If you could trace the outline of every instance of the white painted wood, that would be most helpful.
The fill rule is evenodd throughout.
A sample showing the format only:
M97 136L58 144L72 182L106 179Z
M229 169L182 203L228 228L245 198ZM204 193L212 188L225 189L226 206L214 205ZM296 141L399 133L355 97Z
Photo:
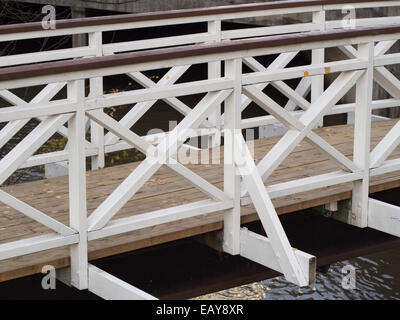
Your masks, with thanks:
M374 56L376 57L384 55L386 52L390 50L397 41L395 40L391 40L393 41L383 41L376 44L374 51Z
M13 120L5 125L0 132L0 149L14 136L29 122L30 118L26 118L22 120L11 119ZM42 90L29 102L32 104L40 103L40 104L49 102L65 85L65 83L59 83L55 84L49 84ZM15 106L21 106L28 105L26 102L7 90L0 92L0 96L7 101ZM6 117L1 117L2 121L6 121ZM26 112L23 112L24 116L26 116ZM48 113L45 114L48 115Z
M352 46L350 45L346 46L339 46L338 49L343 52L346 56L352 59L354 59L358 57L358 53L356 49Z
M20 106L0 108L0 118L2 122L30 119L36 117L45 117L63 114L70 113L76 111L77 104L68 100L64 100L62 101L45 103L41 104L31 104Z
M272 199L278 198L298 193L310 191L315 190L326 187L354 181L360 178L363 175L360 173L350 173L343 171L338 171L330 173L314 176L282 183L271 185L267 187L267 191Z
M323 94L324 90L324 75L320 75L312 77L311 82L311 104L318 100L321 95ZM312 17L313 23L320 26L320 31L325 31L326 27L326 13L324 9L318 12L314 12ZM312 50L311 57L311 62L313 65L318 64L323 64L325 61L325 48L320 49ZM323 127L323 117L318 125Z
M293 59L297 56L298 52L291 52L287 53L283 53L278 56L265 70L271 71L275 71L284 69ZM258 62L252 57L243 58L243 62L254 71L264 70L264 66ZM242 100L242 111L246 109L251 102L249 98L243 95ZM265 82L259 84L259 89L263 90L268 87L271 82Z
M274 117L270 115L266 116L262 116L245 119L242 120L242 123L241 127L242 129L255 128L265 126L269 126L277 124L277 125L281 125L280 121ZM305 112L303 111L295 111L289 113L294 117L298 118ZM286 133L287 131L286 129L285 131L282 135Z
M399 16L394 16L392 17L382 17L364 18L360 18L356 19L356 26L357 28L362 27L367 27L389 25L398 23ZM333 21L327 21L326 24L326 30L335 29L339 29L343 28L343 20L337 20ZM353 3L352 6L354 5Z
M173 85L191 66L179 66L171 69L157 84L139 72L132 73L128 74L131 78L146 88L154 88ZM158 99L154 99L156 100L144 101L139 103L134 106L120 121L121 124L129 128L130 128L156 103ZM179 109L178 111L182 111L185 116L192 110L187 106L185 105L179 100L174 97L170 97L165 99L167 103ZM116 135L112 133L108 133L105 138L105 144L110 145L116 143L117 141Z
M331 159L335 160L340 166L350 170L351 171L357 171L358 169L350 160L311 131L312 126L315 125L315 119L311 120L311 128L309 123L307 126L301 119L306 117L309 112L313 112L311 107L308 112L304 113L299 120L291 116L289 112L282 108L254 86L250 86L248 87L244 87L244 93L247 95L260 106L279 120L289 128L289 130L281 140L288 139L292 141L289 145L287 149L281 149L281 153L277 154L277 148L280 148L279 143L274 146L264 159L260 162L259 167L264 173L263 177L265 178L269 176L272 172L297 145L302 140L305 138L320 149L327 153ZM318 105L314 107L316 111L322 105ZM335 97L335 103L340 97ZM268 168L269 165L269 171L263 167ZM343 96L346 92L342 92ZM326 103L327 101L322 100Z
M60 234L64 236L68 236L76 233L76 231L68 227L54 219L46 215L42 212L34 208L22 201L1 190L0 191L0 202L1 202L10 207L11 207L27 216L43 225Z
M79 232L79 243L70 247L71 263L71 283L77 288L81 290L88 288L88 253L87 226L86 181L86 159L85 155L86 123L84 108L85 88L84 81L79 80L68 83L68 98L75 101L78 105L78 110L68 123L68 131L69 141L68 145L69 151L69 199L70 221L70 226Z
M332 106L336 104L339 100L356 82L361 75L363 71L355 71L341 74L334 82L304 114L300 117L300 121L306 128L300 132L297 130L289 130L282 138L259 163L257 167L262 176L264 182L272 173L293 150L311 131L319 122Z
M34 167L34 166L45 165L51 163L56 163L66 161L69 159L69 154L68 150L62 150L64 151L59 151L48 153L36 155L32 156L22 164L19 167L20 169ZM94 156L98 153L96 149L94 148L87 148L85 151L86 157L90 157Z
M27 64L34 63L55 61L81 57L94 55L94 51L93 48L87 47L81 47L79 48L73 48L57 50L45 51L34 53L20 54L0 57L0 67L7 67Z
M215 212L229 209L233 207L233 200L222 202L217 202L210 200L206 200L197 202L155 211L141 214L126 218L111 221L102 229L89 232L89 241L108 237L154 226L180 220Z
M257 72L277 70L285 68L293 59L299 52L290 52L288 53L282 53L266 68L260 63L252 57L244 59L244 63L254 71ZM278 124L259 126L260 125L254 126L259 128L259 138L265 138L273 136L285 134L287 130L282 125L278 123ZM250 98L245 95L242 95L242 111L248 107L252 101ZM264 90L272 82L268 82L257 85L260 90Z
M96 122L91 121L90 126L91 141L98 149L98 154L91 158L91 169L96 170L105 167L105 155L104 128L96 124ZM89 40L89 45L95 52L95 56L99 57L103 55L103 41L101 32L90 33L88 38ZM93 78L89 79L90 89L89 96L93 98L94 97L102 97L104 89L103 86L103 77ZM103 110L97 110L94 112L103 113Z
M91 33L93 32L100 31L104 32L120 30L173 25L186 24L219 20L224 20L241 19L277 15L287 15L297 13L305 13L323 10L321 5L315 5L311 6L296 8L288 8L264 10L254 11L255 10L248 11L244 9L242 12L229 13L193 16L167 19L158 19L146 21L131 22L125 23L107 24L99 26L79 27L71 28L25 32L26 33L15 33L5 34L0 36L0 41L12 41L24 39L35 38L52 37L65 35Z
M393 53L391 54L384 54L386 55L376 57L374 65L377 67L384 66L388 66L400 63L400 54L398 53Z
M357 44L361 42L384 41L398 39L400 34L382 34L378 35L367 35L362 37L341 39L336 40L334 44L332 41L326 41L287 45L276 47L269 46L269 47L216 54L193 57L179 58L167 60L159 60L152 62L138 64L110 67L82 72L83 71L76 71L68 73L63 73L63 75L56 74L48 76L21 79L17 80L12 80L0 82L0 90L17 88L23 86L31 86L72 80L78 78L85 77L89 78L103 76L122 74L138 71L142 71L166 68L178 65L185 65L210 62L227 59L227 60L246 57L299 51L300 50L310 50L324 47L326 48L353 44Z
M250 231L245 228L241 228L241 256L278 272L282 273L282 269L277 259L271 243L269 239L265 237ZM293 248L294 253L304 274L306 277L306 282L310 285L316 282L316 257L299 250Z
M145 154L150 154L155 152L155 149L150 142L148 142L130 130L130 128L125 126L104 113L97 113L95 109L91 111L87 112L87 116L101 126L108 130L116 136L117 140L120 138L124 140L129 143L131 147L137 148L137 149Z
M162 99L172 97L176 97L188 95L192 95L201 93L225 90L233 87L232 81L221 78L220 79L199 81L168 86L146 89L135 90L134 92L124 92L116 94L107 94L102 97L104 98L96 99L87 99L86 104L86 111L97 109L140 102L151 101L157 99Z
M337 212L338 210L338 203L339 202L335 201L324 205L324 209L328 211L329 212Z
M164 75L159 82L155 83L150 79L145 76L140 72L129 73L128 76L146 88L160 87L163 86L172 85L190 68L190 64L186 66L179 66L171 68L171 70ZM137 104L134 109L129 112L122 120L131 126L148 110L154 105L157 100L147 101ZM189 114L192 109L181 101L175 97L167 97L162 100L181 114L185 115ZM110 144L115 141L111 140L108 143ZM130 116L132 118L129 120Z
M118 122L105 114L95 114L93 111L88 113L89 118L97 122L102 126L112 132L117 136L132 144L132 147L136 147L140 151L149 156L157 152L156 148L152 146L152 144L146 141L127 128L123 126ZM166 165L174 171L196 186L196 187L215 200L226 201L228 198L223 192L202 178L173 159L169 157L168 158Z
M400 171L400 160L398 159L394 159L392 160L388 160L383 163L380 167L371 169L370 172L370 176L372 177L389 173L397 171Z
M26 102L13 93L8 90L1 90L0 93L0 97L6 101L7 102L13 105L22 105L26 104Z
M275 199L296 194L298 193L316 190L326 187L338 185L344 183L352 182L358 180L363 177L362 173L350 173L343 171L337 171L329 173L315 176L299 179L277 184L269 185L266 188L267 191L271 198L271 199ZM243 206L251 204L251 200L248 196L246 197L242 197L241 204Z
M301 79L295 91L298 94L302 97L303 97L307 96L310 92L311 88L311 78L307 77ZM284 108L288 111L295 111L297 106L295 102L293 100L289 100L285 106Z
M215 43L220 43L222 39L222 23L220 19L215 21L208 21L208 33L209 33L215 36ZM222 74L222 66L221 61L214 62L208 63L208 79L220 78ZM221 120L222 110L220 105L210 116L208 119L211 124L217 129L221 129ZM208 145L213 148L217 147L221 145L221 135L214 135L209 137Z
M287 84L282 81L275 81L271 83L273 87L289 98L288 99L293 101L303 109L306 110L312 105L294 90L290 88ZM257 72L266 72L269 70L266 68L258 62L253 58L248 58L246 59L245 60L247 65Z
M378 144L371 153L370 157L371 161L370 168L376 168L381 166L386 159L387 159L400 143L400 122L397 122L396 124L382 140Z
M153 49L162 47L184 45L194 44L203 42L207 42L216 41L217 39L216 35L207 33L198 33L194 34L180 36L175 36L143 40L130 41L118 43L106 44L103 47L104 55L108 55L116 53L141 50L148 49Z
M71 245L71 273L74 285L80 289L93 288L103 296L115 297L113 288L125 297L149 297L135 288L108 275L100 276L98 270L87 264L87 239L98 239L151 226L218 211L225 210L224 250L232 254L240 254L282 272L289 280L300 285L309 284L312 257L291 248L270 199L354 181L353 198L354 224L363 227L367 225L395 235L399 234L396 223L388 223L398 216L398 209L368 199L368 177L400 170L400 160L385 160L399 143L398 123L371 153L371 171L369 164L369 140L372 110L400 106L400 81L385 68L400 62L400 54L386 54L399 38L400 34L372 35L364 37L254 49L166 60L86 71L77 71L47 76L0 82L0 96L13 106L0 109L0 122L9 122L0 132L0 149L33 117L40 121L38 127L0 161L0 183L18 168L67 160L70 164L70 228L6 193L0 192L1 201L59 233L0 246L0 259L46 250L54 247ZM195 43L219 42L223 40L318 30L340 27L341 21L325 21L325 11L340 7L333 5L270 10L161 20L0 35L0 41L89 33L89 46L78 48L0 57L0 66L6 66L104 55L122 52ZM208 200L114 221L109 220L164 163L214 200ZM92 169L104 167L104 153L129 149L134 146L149 156L90 217L88 226L86 207L85 157L92 157ZM220 138L216 133L221 124L222 117L225 125L225 173L224 192L172 159L188 137L212 136L211 146L219 146ZM264 187L263 183L303 138L324 152L344 170ZM355 157L353 162L312 132L325 115L355 112ZM208 32L181 36L103 45L101 35L106 31L200 22L208 22ZM177 129L164 134L139 137L129 129L160 99L185 116ZM290 129L256 168L241 135L241 128L284 124ZM221 31L222 20L312 12L312 23ZM243 176L243 195L249 190L250 196L241 199L242 205L254 203L270 239L240 230L240 178L235 169ZM103 95L102 77L124 73L143 86L143 90ZM31 156L55 132L69 138L68 147L63 151ZM192 64L209 63L209 80L175 84ZM43 84L47 86L28 104L12 93L12 89ZM103 114L104 107L135 104L131 111L120 123ZM241 120L241 113L253 99L272 115ZM290 99L284 109L261 92L270 84ZM292 68L286 68L299 51L312 50L312 65ZM324 49L337 46L351 59L324 63ZM372 101L372 77L392 95L392 99ZM200 93L208 94L193 110L176 97ZM357 19L358 26L397 23L398 17ZM157 84L146 77L144 71L170 67L169 72ZM357 103L336 105L339 100L357 82ZM324 92L323 79L326 73L343 72L330 88ZM399 5L400 1L377 1L373 3L355 3L356 8ZM253 57L280 54L267 68ZM51 101L69 80L67 100ZM91 120L91 143L85 139L86 126L85 111ZM282 81L302 78L295 91ZM83 79L90 79L90 96L85 98ZM242 61L255 72L242 74ZM225 78L221 74L221 61L227 61ZM225 100L225 115L221 117L221 105ZM304 99L311 89L311 103ZM92 284L88 272L91 268L94 272ZM110 131L104 139L104 127ZM68 129L63 125L69 120ZM242 88L248 95L242 95Z
M373 79L381 86L390 94L396 99L400 99L400 80L384 67L376 67L374 70Z
M89 287L89 291L93 293L106 300L157 300L156 298L141 290L113 276L98 268L91 264L90 263L88 267Z
M249 85L267 82L289 80L289 79L302 78L306 75L312 77L320 75L325 74L328 68L330 71L330 73L334 73L365 69L368 65L366 61L361 61L358 59L352 59L350 60L345 60L332 62L321 64L311 65L296 67L287 68L280 70L261 72L252 73L244 75L242 82L244 86Z
M244 38L256 37L285 34L295 33L302 32L307 32L320 30L320 26L313 23L301 23L297 24L293 24L266 27L248 28L234 30L224 31L222 33L222 39L226 40L230 40Z
M368 227L390 234L397 237L400 237L400 207L389 204L384 202L369 198L368 215Z
M157 147L156 152L153 156L148 156L115 190L89 217L89 231L101 229L125 204L143 185L165 162L168 158L167 153L176 154L179 147L183 144L186 139L185 130L191 128L196 128L202 123L217 104L223 102L231 92L229 89L224 91L209 93L193 110L185 119L181 121L178 125Z
M350 223L359 227L367 227L368 213L369 183L370 154L371 134L371 109L373 85L373 70L374 48L373 42L366 44L360 44L358 48L359 53L359 57L369 62L369 66L358 81L356 87L356 99L354 137L354 162L356 166L362 169L363 175L363 179L353 183L352 204L352 211L353 215Z
M64 236L57 234L47 234L41 236L5 243L0 245L0 260L4 260L43 251L65 246L68 246L79 242L79 236L77 235Z
M225 102L224 127L225 140L224 141L224 190L227 196L233 199L233 208L225 211L224 216L224 229L223 250L228 253L237 256L240 252L240 214L241 210L240 205L240 177L237 173L234 158L237 151L234 136L238 134L241 135L241 131L236 129L240 128L241 119L242 97L242 88L241 84L242 68L242 59L225 61L225 76L234 82L234 90Z
M308 276L301 267L297 258L294 253L281 224L273 204L266 190L260 174L255 165L254 161L242 136L236 135L235 140L238 150L235 154L235 163L242 178L246 189L248 191L268 237L283 274L287 280L300 286L305 286L309 284Z
M198 189L207 195L215 200L220 201L229 201L231 198L218 188L190 170L180 163L176 162L177 163L170 163L166 165L173 170L185 179L190 182Z
M4 183L14 171L18 169L22 163L23 163L36 151L56 132L58 128L71 118L72 114L66 114L64 115L54 116L48 118L41 123L4 157L0 161L0 184Z

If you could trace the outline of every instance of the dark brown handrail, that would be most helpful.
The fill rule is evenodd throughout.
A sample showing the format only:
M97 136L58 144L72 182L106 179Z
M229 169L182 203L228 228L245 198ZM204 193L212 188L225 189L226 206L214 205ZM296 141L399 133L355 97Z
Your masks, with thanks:
M312 6L335 4L366 3L377 1L375 0L290 0L286 1L277 1L265 3L257 3L215 7L205 8L187 9L135 14L127 14L75 19L57 20L57 29L61 29L107 25L113 24L128 23L179 18L206 16L218 14L225 14L243 12L250 12L266 10ZM0 26L0 34L14 34L26 32L43 31L42 22L29 23L6 25ZM388 1L396 1L394 0L385 0Z
M107 56L55 62L27 65L0 69L0 81L15 80L45 76L71 72L84 71L144 63L174 59L214 54L220 54L239 51L264 48L315 42L320 41L331 41L351 38L383 35L400 33L400 24L376 27L369 27L354 29L344 29L321 32L300 33L296 34L273 36L253 39L237 40L215 44L205 45L194 45L170 48L150 50Z

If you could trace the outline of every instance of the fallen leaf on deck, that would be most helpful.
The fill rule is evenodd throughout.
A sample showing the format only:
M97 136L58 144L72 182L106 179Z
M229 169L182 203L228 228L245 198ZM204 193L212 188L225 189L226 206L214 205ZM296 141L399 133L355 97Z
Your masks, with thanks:
M171 182L171 180L167 178L165 179L157 179L157 184L160 185L170 184Z

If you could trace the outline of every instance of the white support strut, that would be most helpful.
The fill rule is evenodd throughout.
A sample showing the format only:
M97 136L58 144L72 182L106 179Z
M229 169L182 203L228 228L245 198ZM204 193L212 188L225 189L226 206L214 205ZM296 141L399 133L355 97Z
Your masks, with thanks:
M375 110L400 107L400 80L393 67L400 63L397 43L400 39L399 16L355 19L356 29L343 32L343 21L327 20L330 10L341 10L344 3L307 3L302 6L287 5L284 0L281 4L255 4L201 11L189 16L184 12L158 13L154 19L118 18L102 23L76 23L52 30L27 30L20 33L5 25L6 32L0 32L0 42L75 35L88 35L88 46L0 56L0 99L6 105L0 109L0 147L8 150L0 158L0 185L7 184L9 178L21 169L64 161L68 164L68 219L62 220L61 213L50 216L39 210L13 195L13 188L0 188L0 202L32 220L51 233L34 232L34 236L0 244L0 260L12 259L62 247L69 249L71 285L81 290L88 290L105 299L138 300L155 300L153 296L89 264L91 241L107 241L111 237L161 228L165 224L180 224L181 220L192 219L207 223L208 218L223 219L223 250L232 255L239 255L283 274L288 281L302 287L315 282L316 258L292 246L280 220L273 200L325 188L338 189L345 183L351 193L351 209L346 210L349 224L363 228L368 227L400 237L400 207L369 198L370 178L400 172L400 159L396 159L400 138L400 121L381 123L385 133L379 142L371 133L373 119L388 120L371 114ZM87 195L87 162L93 170L104 169L106 154L134 149L146 156L127 177L94 209L92 200L100 195ZM176 194L181 190L203 193L193 203L179 198L179 205L170 203L130 216L121 211L163 165L179 177L171 186ZM103 34L115 31L192 24L207 24L207 30L188 34L103 44ZM174 109L182 120L171 131L141 136L133 131L142 119L160 101ZM331 129L318 130L327 115L348 114L348 126L354 123L353 151L343 147L345 142L327 138ZM234 19L251 19L256 21L258 17L281 16L283 21L294 13L309 17L305 22L250 28L223 28L224 22ZM296 152L314 148L322 153L320 171L309 174L319 160L315 160L305 171L293 178L296 167L277 169L297 156ZM213 163L220 160L221 176L207 180L212 174L183 164L182 158L195 149L203 162L211 151ZM280 128L281 137L260 143L255 157L250 151L251 142L245 143L243 129L258 128L259 133L266 128ZM253 205L265 232L264 237L241 227L241 211L247 215L247 205ZM129 89L121 92L105 92L104 79L118 76L129 77ZM355 8L400 7L400 0L387 1L343 1ZM45 153L43 146L56 135L69 140L63 150ZM209 139L206 152L188 145L188 139ZM105 108L127 106L127 112L121 116L107 115ZM392 97L373 100L374 82ZM261 108L264 115L243 119L254 104ZM38 93L28 100L19 93L29 88ZM341 203L333 202L325 207L332 211L341 210ZM158 82L148 75L155 70L163 70ZM197 65L205 69L189 81L189 71L198 70ZM346 56L328 54L337 48ZM273 94L284 98L281 106ZM15 217L10 211L3 220ZM336 79L326 87L325 80ZM30 131L19 139L26 127ZM278 179L279 171L288 173ZM171 192L167 185L161 192ZM8 149L17 138L19 143ZM217 148L224 144L223 154Z
M117 278L98 268L91 264L89 264L88 269L89 285L88 289L93 293L106 300L157 300L156 298L141 290Z

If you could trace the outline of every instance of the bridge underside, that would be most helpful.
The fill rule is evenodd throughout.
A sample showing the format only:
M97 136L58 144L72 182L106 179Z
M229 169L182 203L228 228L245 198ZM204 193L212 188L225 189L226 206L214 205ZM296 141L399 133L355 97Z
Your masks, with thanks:
M143 229L99 240L89 242L89 259L93 260L156 245L221 229L223 225L223 212L218 212ZM182 178L177 176L166 167L157 172L133 198L127 203L114 219L118 219L169 207L177 206L206 199L203 193L199 192ZM69 219L68 176L11 186L2 189L61 222L67 224ZM268 184L274 184L332 172L337 170L336 164L306 142L302 142L268 180ZM69 266L69 248L60 248L6 260L0 262L0 282L41 272L43 265L51 264L58 268ZM351 198L352 183L339 185L279 198L273 201L278 213L285 214L334 202ZM89 214L137 167L138 162L94 171L87 174L87 201ZM4 243L37 236L48 233L48 229L14 210L2 205L0 209L0 243ZM353 125L346 125L315 129L315 132L345 155L351 157L353 152ZM218 187L223 186L223 162L219 158L218 153L213 152L213 162L220 162L220 164L187 165L193 171ZM371 193L400 187L400 171L371 178ZM376 145L389 131L398 120L378 121L372 124L372 148ZM255 140L255 158L257 162L278 141L279 137ZM242 208L242 223L259 220L254 208L251 204ZM395 158L400 156L400 148L396 148L391 157Z

